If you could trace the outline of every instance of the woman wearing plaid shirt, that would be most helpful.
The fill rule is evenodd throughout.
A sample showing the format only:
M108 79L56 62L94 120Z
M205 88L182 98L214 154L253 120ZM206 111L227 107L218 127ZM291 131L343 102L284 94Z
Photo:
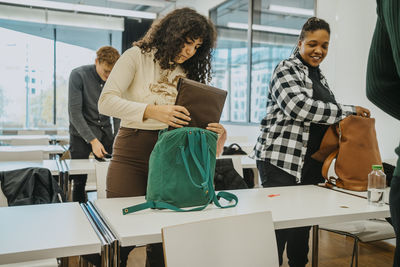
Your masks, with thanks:
M329 24L321 19L312 16L303 26L295 52L287 59L280 62L273 73L269 87L269 93L267 103L267 115L261 122L261 132L255 147L255 156L263 187L288 186L299 184L315 184L324 180L321 175L322 163L312 160L311 155L318 150L322 139L329 125L336 123L350 115L370 116L369 110L363 107L338 104L319 68L320 64L327 55L330 36ZM308 243L310 226L290 229L276 230L280 265L282 265L282 256L285 245L287 242L287 254L290 266L305 266L308 261L307 256L309 248Z

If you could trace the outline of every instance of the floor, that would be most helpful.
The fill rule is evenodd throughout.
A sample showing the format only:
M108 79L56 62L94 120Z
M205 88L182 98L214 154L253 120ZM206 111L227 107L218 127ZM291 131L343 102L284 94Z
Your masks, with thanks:
M319 238L319 267L335 267L350 266L354 242L353 238L321 230L320 229ZM394 246L388 242L382 241L376 241L378 242L364 243L359 243L359 267L393 267ZM287 261L285 258L282 267L288 267ZM311 262L309 262L306 267L311 267ZM308 259L311 260L311 253L309 253Z

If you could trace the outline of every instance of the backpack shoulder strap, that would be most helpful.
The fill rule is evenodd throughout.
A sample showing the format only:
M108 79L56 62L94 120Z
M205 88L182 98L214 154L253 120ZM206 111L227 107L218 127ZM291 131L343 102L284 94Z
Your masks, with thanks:
M220 208L228 208L235 207L238 203L238 199L236 195L232 193L221 191L223 192L218 192L218 194L214 197L213 201L216 206ZM222 198L223 198L229 202L233 200L236 202L234 203L229 205L223 206L219 203L219 199Z
M234 207L238 204L238 200L237 196L231 193L227 192L219 192L214 198L207 203L205 205L188 209L184 209L180 208L168 203L164 202L153 201L149 201L122 209L122 214L125 215L150 208L155 209L167 209L180 212L199 211L203 210L213 201L216 206L220 208L227 208ZM229 202L233 200L236 202L230 205L222 206L219 202L219 198L223 198Z
M204 209L208 206L211 201L211 199L209 202L202 206L192 208L188 209L183 209L175 206L171 204L165 202L153 201L147 201L147 202L132 206L122 209L123 216L127 214L132 213L150 208L155 209L167 209L175 211L183 212L196 211L200 211Z

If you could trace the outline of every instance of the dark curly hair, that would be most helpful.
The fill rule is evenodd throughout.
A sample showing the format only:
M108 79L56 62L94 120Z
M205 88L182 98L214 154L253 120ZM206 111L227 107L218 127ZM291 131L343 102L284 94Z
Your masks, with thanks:
M172 11L160 20L154 22L144 37L140 40L132 44L142 49L142 53L148 53L155 48L155 61L158 61L162 69L172 69L176 67L174 60L181 51L188 39L194 40L200 38L202 39L202 44L191 58L180 65L186 73L187 78L205 83L211 81L211 66L212 54L216 39L216 31L212 22L208 19L194 10L189 8L180 8Z
M303 26L299 37L299 40L303 41L307 32L313 32L317 30L326 30L330 35L330 29L329 24L324 20L316 17L312 17L308 19Z

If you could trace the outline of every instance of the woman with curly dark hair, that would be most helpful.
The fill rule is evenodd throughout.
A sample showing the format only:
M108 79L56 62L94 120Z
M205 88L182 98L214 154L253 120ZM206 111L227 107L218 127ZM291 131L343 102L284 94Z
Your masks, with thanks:
M121 127L115 140L113 150L113 156L108 169L106 186L107 198L121 197L142 196L146 194L149 156L157 140L159 130L172 126L178 128L187 125L190 120L190 115L187 109L182 106L174 105L177 94L176 86L179 78L184 77L204 83L211 81L211 64L212 50L216 41L216 31L211 21L189 8L183 8L172 11L160 20L153 23L146 35L123 54L116 63L107 81L100 97L98 106L100 113L121 119ZM162 246L151 246L147 253L150 266L163 266ZM219 133L218 148L222 147L226 137L225 129L218 123L210 123L206 129ZM121 256L122 260L126 262L126 258Z
M187 8L182 8L174 11L165 16L159 23L154 23L143 39L132 44L141 47L142 53L148 53L155 49L154 59L158 61L161 69L173 69L179 64L186 73L187 78L201 82L209 82L211 79L210 73L211 69L211 53L216 41L216 32L212 23L204 17L198 14L194 10ZM196 53L190 58L186 60L176 60L176 56L180 53L185 43L201 38L201 45L196 46Z

